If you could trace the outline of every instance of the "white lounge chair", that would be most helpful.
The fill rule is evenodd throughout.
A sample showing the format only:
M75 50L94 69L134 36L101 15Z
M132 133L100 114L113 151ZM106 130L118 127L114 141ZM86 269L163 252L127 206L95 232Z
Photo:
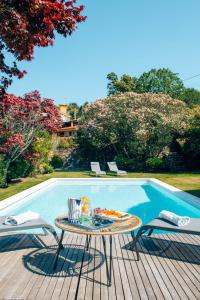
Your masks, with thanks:
M116 162L107 162L108 166L110 171L116 173L118 175L127 175L127 172L125 171L119 170L117 166Z
M97 176L106 175L106 172L102 171L101 171L100 167L99 162L93 162L89 163L91 164L91 171L95 173L96 175Z
M190 220L189 224L180 227L168 221L158 217L158 218L153 219L152 221L147 224L142 226L139 230L135 238L133 236L134 242L134 244L137 256L137 260L139 260L140 259L139 254L137 247L137 242L140 236L142 236L145 232L149 231L147 236L151 236L152 232L155 230L171 231L172 232L188 234L195 235L200 235L200 218L190 218Z
M49 231L54 237L57 243L59 243L59 239L56 232L54 228L44 220L42 218L34 219L36 220L31 220L25 223L18 225L7 225L4 223L6 219L6 216L0 216L0 233L7 232L19 231L23 231L31 229L43 229L45 236L47 232L45 231ZM34 235L36 235L35 233Z

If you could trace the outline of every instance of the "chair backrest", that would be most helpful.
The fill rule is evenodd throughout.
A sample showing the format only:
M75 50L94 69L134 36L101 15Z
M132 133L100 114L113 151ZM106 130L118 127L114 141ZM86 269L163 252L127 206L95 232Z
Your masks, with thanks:
M101 171L100 167L99 162L93 162L89 163L91 164L91 170L94 172L100 172Z
M107 162L108 166L110 170L110 171L117 172L118 170L118 166L117 168L116 162Z

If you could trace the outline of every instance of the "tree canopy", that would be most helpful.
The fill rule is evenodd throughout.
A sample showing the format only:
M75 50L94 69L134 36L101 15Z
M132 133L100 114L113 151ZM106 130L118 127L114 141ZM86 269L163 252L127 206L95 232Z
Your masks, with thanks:
M12 0L4 0L0 2L0 69L2 76L0 80L0 89L4 91L12 81L13 76L20 78L24 76L25 72L18 69L16 62L14 62L12 66L8 65L5 60L5 53L11 53L17 61L26 60L32 60L35 46L42 47L46 47L53 44L56 32L65 37L72 34L78 23L84 21L86 17L81 15L84 8L82 5L78 6L75 6L76 0L69 1L49 0L29 0L31 1L23 0L18 1Z
M143 73L138 79L137 84L137 88L138 92L143 93L147 92L156 93L161 93L170 95L172 98L176 98L179 99L183 93L184 87L183 83L179 77L178 74L174 73L168 69L164 68L160 69L152 69L148 72Z
M108 86L107 84L108 94L109 96L112 95L120 93L130 92L132 91L136 91L137 78L136 80L136 78L126 74L122 75L121 78L117 78L119 77L113 72L112 72L107 75L107 79L109 80Z
M200 105L200 91L194 88L185 88L183 93L181 97L181 101L182 100L186 103L191 107L195 105Z
M183 94L185 89L183 83L178 75L179 74L174 73L170 70L166 68L162 68L160 69L152 69L148 72L145 72L138 78L125 74L118 78L117 73L116 75L113 71L106 76L109 81L107 87L108 95L112 95L126 92L149 93L163 94L167 94L173 98L182 99Z

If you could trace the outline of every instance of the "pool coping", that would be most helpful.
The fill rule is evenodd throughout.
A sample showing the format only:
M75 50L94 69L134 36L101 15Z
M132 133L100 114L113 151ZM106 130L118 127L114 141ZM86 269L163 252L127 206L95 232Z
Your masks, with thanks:
M145 184L149 184L153 185L157 187L160 187L185 201L194 206L200 209L200 198L197 197L166 183L160 180L153 178L52 178L45 181L25 190L14 195L1 201L0 204L0 212L1 214L4 209L9 209L9 207L19 202L27 200L25 198L49 186L58 182L69 181L74 181L72 182L81 181L101 181L108 181L106 182L113 181L130 181L139 182L144 180Z

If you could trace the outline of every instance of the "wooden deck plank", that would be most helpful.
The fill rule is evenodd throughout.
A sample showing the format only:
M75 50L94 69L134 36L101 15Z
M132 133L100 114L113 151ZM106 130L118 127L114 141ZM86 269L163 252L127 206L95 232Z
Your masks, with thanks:
M176 280L172 272L170 272L170 270L167 265L167 263L164 259L161 261L160 257L153 254L149 251L148 250L149 255L152 259L153 260L156 267L156 268L160 274L162 280L159 285L161 289L165 288L165 286L167 287L172 298L173 299L181 299L179 292L181 292L177 287ZM163 284L164 282L164 286Z
M168 260L168 265L174 273L176 275L176 279L179 284L181 285L182 289L185 293L186 297L188 297L188 299L196 299L194 294L193 293L185 280L186 275L187 276L181 269L179 264L177 260L173 259L173 252L175 250L172 242L170 246L165 253L171 257L172 257L172 259ZM165 239L166 241L167 235L164 237L163 235L159 235L162 240L162 244L166 244ZM173 251L171 250L173 249ZM163 248L163 245L162 246Z
M121 279L121 275L119 263L118 256L116 249L114 239L116 238L113 238L113 275L112 279L114 284L115 289L116 299L123 300L121 299L125 299L123 287ZM109 257L108 250L108 244L106 248L107 250L107 254ZM113 299L112 298L109 292L109 299ZM110 292L110 287L108 291Z
M165 256L159 255L157 256L161 265L164 269L167 275L178 294L181 299L186 299L187 297L187 296L181 285L177 279L176 276L176 272L174 272L174 269L170 267L170 263L172 259L168 256L168 252L167 251ZM164 249L165 248L165 244L163 244L162 237L157 234L156 237L158 248L160 245L160 249ZM172 290L173 292L173 289Z
M118 259L119 267L121 278L124 294L125 299L132 299L132 295L130 287L129 278L128 278L124 262L120 245L119 240L119 236L115 236L114 240L117 254Z
M140 261L137 262L137 264L143 283L144 286L149 299L156 299L156 296L152 286L151 279L152 274L150 272L149 266L144 263L145 259L145 253L141 253L140 256ZM129 244L131 241L132 243L131 237L128 237ZM141 250L139 245L141 245L138 242L139 250L138 248L139 252ZM136 257L134 254L134 258Z
M174 251L177 253L178 258L181 258L175 263L178 263L179 267L179 272L186 283L189 287L192 292L197 298L197 299L200 298L200 294L199 290L200 290L199 282L198 278L195 277L192 272L193 268L192 264L189 265L189 268L188 266L185 262L186 256L184 256L183 251L182 253L181 247L176 246L175 243L172 243L171 248L171 254L173 250ZM169 235L168 235L164 238L167 240L171 241L171 239ZM186 249L185 245L184 247L184 251ZM180 261L183 259L185 261ZM187 251L188 255L191 255L188 253Z
M75 270L77 274L75 277L73 267L72 270L72 274L71 283L67 299L71 300L77 292L78 287L79 289L79 284L80 280L81 272L82 265L86 256L85 251L85 236L78 236L77 245L78 246L76 250L74 251L74 255L72 258L74 261Z
M76 251L75 253L75 248L77 244L77 242L79 238L77 235L73 235L73 238L70 245L69 246L69 251L67 257L67 258L64 263L63 268L63 272L65 272L66 273L59 298L63 300L66 299L70 289L71 281L73 275L72 272L72 264L73 260L75 257Z
M94 279L95 283L93 287L93 300L100 300L101 298L101 279L100 268L98 268L98 266L101 262L101 256L99 255L100 247L101 240L99 239L102 237L96 237L95 235L94 240L95 238L95 243L94 260L94 266L95 270L94 275Z
M14 249L17 249L18 246L24 245L25 246L21 249L13 251L13 257L11 254L10 260L6 265L7 267L6 272L4 269L4 277L1 281L1 291L4 295L5 292L7 298L9 299L11 295L15 292L18 286L23 281L22 277L24 276L20 276L17 274L23 274L25 277L27 273L28 275L28 271L24 266L23 261L23 257L27 255L29 252L33 250L34 249L24 247L26 246L29 246L28 241L29 243L29 237L27 236L26 235L24 239L22 236L22 244L21 241L18 245L14 245ZM0 271L3 272L3 270Z
M127 250L127 257L128 263L130 263L132 271L133 276L135 279L136 283L139 293L140 297L145 300L149 298L148 297L145 286L144 285L140 272L138 266L138 262L136 261L136 257L134 252L131 250ZM129 235L129 238L128 235L123 235L124 245L129 246L130 246L130 241L132 244L132 242Z
M51 262L51 264L49 266L49 279L50 279L44 294L42 300L51 299L54 291L56 287L57 281L59 276L61 276L62 269L69 250L67 247L63 247L65 248L61 250L58 261L57 265L56 270L53 270L53 264L55 257L56 251L55 251L53 259ZM63 238L63 243L64 245L68 243L70 244L70 241L68 241L66 235L65 236L64 240ZM57 246L56 249L57 251Z
M94 257L95 242L95 238L96 237L92 236L90 246L90 253L92 253L92 261L90 263L90 272L88 272L87 276L85 292L84 299L86 300L90 299L91 300L93 297L93 291L94 281L93 283L94 276L94 272L91 272L91 270L93 270L95 266ZM77 299L79 299L78 297ZM79 295L80 297L80 294Z
M121 300L126 299L135 300L170 299L200 299L200 262L198 262L200 255L200 238L192 235L157 234L152 236L153 243L157 246L158 250L154 251L152 244L147 238L143 237L144 241L140 241L139 249L140 251L140 261L136 261L135 251L130 250L126 247L131 241L130 235L125 235L113 237L113 273L112 286L108 287L102 284L107 282L105 261L103 264L103 249L100 237L93 237L90 248L88 253L83 252L83 246L85 242L85 236L71 235L64 239L67 247L62 251L56 273L52 269L52 263L55 257L55 242L53 238L49 236L41 236L42 240L50 246L49 248L37 248L39 243L34 244L29 235L17 234L5 237L5 234L0 236L0 246L2 250L0 253L0 299L21 299L25 300L38 299L43 299L54 300L65 299L74 300L75 294L78 286L77 300L113 300L117 299ZM107 252L109 258L109 238L106 238ZM75 269L78 272L76 277L74 273ZM95 247L97 255L93 255ZM80 271L81 262L83 262L81 272ZM91 259L90 255L95 257Z
M93 261L93 249L91 247L91 243L90 246L88 249L88 251L85 251L84 262L85 260L87 261L86 265L82 267L80 281L77 293L77 299L82 300L86 299L85 298L86 289L88 277L89 272L90 274L91 261L90 259L91 257ZM85 235L84 237L84 241L86 239Z
M17 288L15 292L10 296L13 297L15 296L13 295L18 295L16 296L23 299L27 297L32 289L35 281L36 281L38 277L41 278L43 277L36 274L31 271L27 271L29 272L23 272L21 276L20 277L20 282L18 282ZM48 257L41 255L37 259L34 264L35 268L41 268L47 261L48 263ZM26 260L31 260L32 254L30 257L31 252L29 252L25 259ZM54 244L54 239L50 237L50 244ZM37 289L33 289L34 294L36 293ZM37 253L37 249L33 251L36 251ZM39 248L38 251L40 251Z
M53 292L51 299L53 300L57 300L59 299L62 288L65 278L65 274L66 274L64 270L63 270L65 262L64 260L62 268L57 272L57 281L55 286ZM64 256L65 260L68 257L69 253L69 249L68 244L69 246L72 242L73 235L67 235L67 236L64 240L64 246L66 245L65 249L66 253ZM66 243L67 241L67 245Z
M164 282L162 275L161 277L161 272L163 276L162 268L158 268L157 261L156 257L153 255L147 255L143 258L146 259L146 266L149 265L149 267L153 276L154 276L155 280L154 281L152 276L151 278L152 286L154 290L157 299L172 299L171 293L170 293L165 281ZM147 249L147 253L150 254L150 249Z
M103 264L104 260L104 258L102 257L102 263L103 263L101 267L100 269L101 285L101 299L103 300L107 300L109 299L108 296L109 298L107 283L106 269L106 265L104 262ZM100 243L99 248L100 251L103 256L104 254L102 242L102 238L99 238ZM114 283L113 277L113 275L112 273L112 279ZM114 294L114 298L115 300L115 296Z

